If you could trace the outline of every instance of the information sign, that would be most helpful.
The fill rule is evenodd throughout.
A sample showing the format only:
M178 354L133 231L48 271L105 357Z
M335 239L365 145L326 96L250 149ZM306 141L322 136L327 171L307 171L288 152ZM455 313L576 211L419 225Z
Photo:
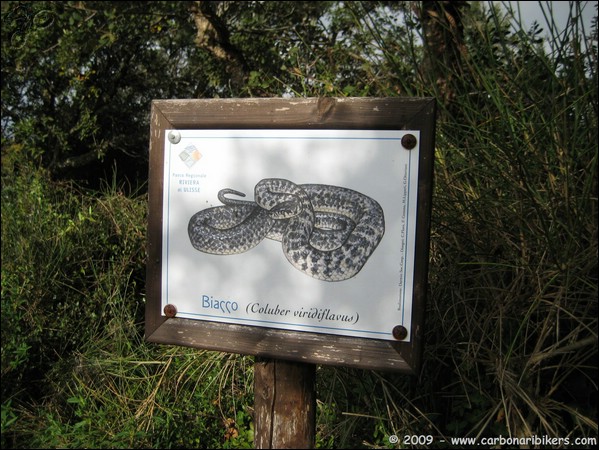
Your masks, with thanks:
M150 150L150 200L146 336L151 341L310 362L414 372L418 368L426 287L434 139L434 102L430 99L250 99L242 100L165 100L153 102Z

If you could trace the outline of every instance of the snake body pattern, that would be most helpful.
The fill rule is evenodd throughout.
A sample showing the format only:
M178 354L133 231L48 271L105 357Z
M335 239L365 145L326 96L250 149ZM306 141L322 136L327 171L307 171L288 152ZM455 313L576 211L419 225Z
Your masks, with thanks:
M243 253L258 245L264 238L280 241L287 260L298 270L316 279L327 281L341 281L354 277L363 267L380 242L385 232L384 212L378 202L365 195L353 190L336 186L319 184L296 184L288 180L279 178L264 178L255 185L254 201L232 199L227 195L246 196L241 192L231 189L222 189L217 196L224 205L201 210L192 216L188 225L188 235L193 248L205 253L223 255Z

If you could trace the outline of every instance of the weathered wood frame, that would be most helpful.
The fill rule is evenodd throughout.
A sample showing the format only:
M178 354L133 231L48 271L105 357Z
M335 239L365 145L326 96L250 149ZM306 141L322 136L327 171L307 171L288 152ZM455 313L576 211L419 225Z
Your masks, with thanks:
M178 100L154 100L151 107L149 179L149 204L146 293L147 297L145 330L147 341L316 364L341 365L367 369L388 370L414 374L420 370L428 272L430 222L432 195L436 104L432 98L309 98L301 99L265 98L259 99ZM166 129L348 129L381 130L420 130L417 216L414 269L412 333L410 342L393 341L331 335L177 318L166 318L161 312L161 294L164 143Z

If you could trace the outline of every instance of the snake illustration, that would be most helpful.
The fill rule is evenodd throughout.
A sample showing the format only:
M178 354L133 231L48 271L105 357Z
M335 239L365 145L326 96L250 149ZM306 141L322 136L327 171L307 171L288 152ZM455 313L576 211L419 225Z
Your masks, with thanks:
M217 196L224 205L201 210L192 216L188 225L188 234L193 248L205 253L223 255L243 253L258 245L264 238L280 241L287 260L298 270L316 279L327 281L341 281L354 277L363 267L380 242L385 232L384 213L379 203L367 196L351 189L321 184L296 184L283 178L264 178L255 185L254 201L232 199L227 195L246 196L241 192L231 189L222 189Z

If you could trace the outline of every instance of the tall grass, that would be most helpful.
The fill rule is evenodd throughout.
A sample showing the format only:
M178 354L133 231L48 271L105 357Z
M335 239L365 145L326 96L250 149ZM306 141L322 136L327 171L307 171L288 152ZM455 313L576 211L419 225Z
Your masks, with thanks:
M486 399L482 417L477 422L460 424L457 432L480 436L493 424L502 424L509 436L524 437L536 434L559 437L573 435L596 436L597 359L597 66L589 65L574 26L566 36L554 36L554 42L563 42L548 56L532 32L517 48L494 44L501 30L500 18L493 14L488 22L469 29L481 29L466 40L487 39L490 45L464 55L461 72L456 73L456 104L450 110L458 120L441 123L438 164L433 251L434 304L446 341L438 350L459 370L460 376L450 388L453 402L470 401L471 393L482 392ZM503 61L491 70L481 60Z
M443 67L447 82L439 84L437 74L419 70L401 77L393 76L394 68L419 67L421 55L414 35L412 45L396 46L373 27L370 45L379 46L379 60L361 61L369 95L385 96L405 92L439 99L428 310L424 366L418 377L337 367L318 367L317 445L321 448L390 447L389 435L434 435L436 447L443 447L439 440L457 436L552 437L597 437L597 47L584 48L574 26L559 36L551 25L553 46L544 48L535 30L525 30L516 21L516 31L496 12L469 15L460 63ZM146 197L114 182L99 192L88 192L73 185L51 181L41 170L20 164L19 148L2 148L2 448L245 448L253 445L253 359L242 356L144 343L143 339ZM305 83L305 95L346 95L347 87L335 92L334 73L323 72L318 75L323 83ZM362 26L369 17L356 11L356 24ZM277 95L290 90L281 85Z
M583 30L580 21L580 4L573 3L568 27L561 35L549 14L549 46L544 45L539 27L526 30L518 20L518 12L508 9L507 17L496 10L468 16L458 61L439 62L439 70L417 70L417 80L406 77L400 91L436 97L439 102L430 273L431 290L426 321L427 341L424 368L418 382L400 377L367 375L375 394L359 406L346 404L342 411L363 410L363 421L369 421L374 409L386 434L434 434L445 439L452 436L557 437L597 437L597 84L596 21L594 30ZM393 47L383 34L372 33L389 67L422 67L420 57L409 46ZM371 80L386 92L384 78Z

